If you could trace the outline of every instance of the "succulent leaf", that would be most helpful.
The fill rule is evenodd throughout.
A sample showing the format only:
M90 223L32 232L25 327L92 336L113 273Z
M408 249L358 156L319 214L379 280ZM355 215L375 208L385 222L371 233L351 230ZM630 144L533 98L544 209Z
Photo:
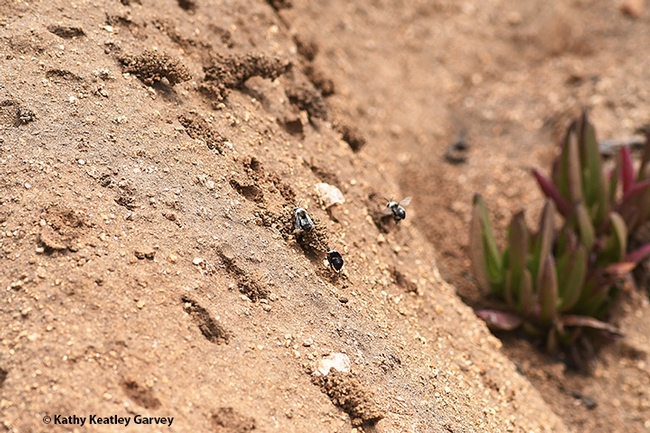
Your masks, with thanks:
M595 230L586 208L583 203L578 203L575 208L575 213L581 241L582 245L589 251L591 250L594 244L595 238Z
M531 274L533 281L538 281L538 278L544 265L544 261L551 251L554 239L554 213L555 207L552 201L546 200L540 219L539 228L538 232L535 234L533 242L532 259L533 267L531 270Z
M472 269L474 274L480 286L485 290L495 290L500 293L499 287L503 282L502 260L494 238L485 203L480 195L476 194L474 198L474 203L472 211L472 219L470 231L470 238L469 247Z
M560 154L554 162L552 170L552 177L553 183L560 192L562 196L569 200L571 196L569 187L568 168L569 164L568 159L570 143L575 137L577 126L577 120L572 122L568 129L564 139L560 146Z
M615 212L610 213L611 233L606 242L605 249L599 258L602 264L620 262L625 257L627 245L627 230L625 222L621 216Z
M600 205L599 200L601 191L604 186L602 182L602 163L594 128L588 119L587 112L584 110L579 126L579 144L580 158L582 162L581 172L582 174L582 183L584 190L584 199L590 209L595 203Z
M557 273L553 256L549 253L543 261L542 270L538 276L537 285L541 310L540 308L539 319L542 323L550 323L557 313L558 293Z
M513 313L495 310L480 310L476 312L477 316L484 320L490 329L508 331L516 329L523 323L523 319L518 315Z
M624 197L628 194L634 185L635 183L635 177L633 163L630 152L629 148L627 146L623 146L620 150L620 160L621 168L620 173L622 184Z
M559 312L569 311L576 303L580 298L587 271L587 255L586 250L582 244L575 251L568 251L557 261L558 285L558 295L560 300L558 308Z
M622 332L616 327L610 324L596 319L592 317L579 315L561 315L559 319L563 326L578 327L588 327L594 329L605 331L609 333L614 335L621 336Z
M564 217L568 217L572 213L572 208L569 202L549 179L536 169L533 169L532 172L544 194L554 202L558 210Z
M649 256L650 256L650 243L649 243L642 246L627 254L625 261L626 262L637 264L642 260Z
M528 247L528 232L525 221L523 210L513 215L509 228L509 240L508 245L509 265L512 276L512 285L519 288L522 276L527 263Z
M524 269L521 283L520 294L519 311L524 317L529 315L533 310L535 305L535 301L533 289L532 277L530 272L528 269Z
M646 220L648 212L647 206L650 205L650 180L645 180L640 182L635 183L625 196L623 198L616 211L622 216L627 226L631 231Z
M570 137L567 148L567 164L566 169L567 171L566 176L568 184L569 199L574 203L581 202L583 199L583 194L581 174L581 165L579 153L577 134L574 132Z

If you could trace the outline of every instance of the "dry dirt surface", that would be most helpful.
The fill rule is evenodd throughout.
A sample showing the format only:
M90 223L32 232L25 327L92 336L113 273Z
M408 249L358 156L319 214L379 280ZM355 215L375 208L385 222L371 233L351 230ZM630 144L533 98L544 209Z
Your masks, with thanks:
M292 1L124 0L22 2L0 1L0 432L132 431L295 432L650 431L649 310L646 295L631 290L619 323L628 338L602 350L587 377L570 372L560 358L545 356L524 339L508 338L504 347L460 298L475 307L482 299L468 273L466 237L472 192L487 196L498 228L503 228L513 209L542 202L526 170L533 166L549 166L554 135L578 109L588 106L602 138L626 137L650 118L650 59L642 41L650 40L650 20L642 2L629 2L625 15L614 1L416 1ZM400 224L381 214L387 200L415 197ZM315 224L313 231L296 231L294 207L305 207ZM333 205L316 191L321 182L339 188L346 202ZM445 160L445 151L464 130L470 148ZM340 274L327 265L326 252L335 248L346 262ZM350 363L325 373L322 363L336 354Z

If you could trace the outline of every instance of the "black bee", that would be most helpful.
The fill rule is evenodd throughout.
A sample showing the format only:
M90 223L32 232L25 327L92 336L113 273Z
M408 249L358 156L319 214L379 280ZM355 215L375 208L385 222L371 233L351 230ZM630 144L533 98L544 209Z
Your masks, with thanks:
M327 254L327 259L329 264L335 272L339 273L343 267L344 263L342 256L335 250L330 250Z
M412 199L413 198L409 196L400 201L399 203L394 201L389 201L386 208L381 212L385 215L389 215L392 214L395 221L398 222L406 218L406 212L404 207L409 205Z
M295 229L299 231L309 232L313 229L314 225L312 220L305 209L297 205L294 209L295 225Z

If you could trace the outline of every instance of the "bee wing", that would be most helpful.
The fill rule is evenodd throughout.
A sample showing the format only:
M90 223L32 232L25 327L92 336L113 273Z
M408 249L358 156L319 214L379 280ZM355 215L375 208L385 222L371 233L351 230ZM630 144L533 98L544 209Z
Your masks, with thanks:
M402 206L408 206L411 202L412 198L413 197L409 196L400 201L399 204Z
M383 208L381 212L382 215L389 215L393 214L393 212L391 208Z

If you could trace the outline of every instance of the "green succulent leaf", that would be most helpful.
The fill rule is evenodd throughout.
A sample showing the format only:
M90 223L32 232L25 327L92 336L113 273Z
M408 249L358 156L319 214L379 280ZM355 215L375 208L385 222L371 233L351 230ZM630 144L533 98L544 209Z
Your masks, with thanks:
M533 310L535 306L535 302L531 272L527 269L524 269L520 289L519 311L524 317L529 315Z
M571 197L569 185L569 151L570 143L576 140L577 121L573 121L569 127L565 136L565 137L560 146L560 154L553 163L552 176L553 182L561 194L569 201L571 201Z
M599 256L599 261L603 266L607 263L614 263L622 261L625 257L627 245L627 230L625 222L621 216L615 212L610 213L611 233L606 242L604 252Z
M538 276L537 285L537 289L539 294L540 310L539 319L541 323L550 323L557 314L558 294L558 286L555 262L552 254L548 254L543 262L542 269Z
M566 171L567 169L566 177L568 184L569 197L572 203L583 202L583 188L582 183L580 154L577 134L574 132L570 137L567 148L567 162Z
M474 274L479 284L483 289L493 291L501 295L503 290L504 276L502 258L495 241L486 206L484 201L480 195L476 194L474 199L470 232L469 249L472 268Z
M602 162L594 127L588 120L587 112L585 110L581 119L579 131L579 148L582 165L581 170L584 199L590 209L595 205L602 206L600 202L601 194L604 187L602 176Z
M609 177L609 189L608 194L610 203L614 203L615 199L615 197L618 185L619 170L616 167L610 172Z
M583 292L579 301L574 307L572 311L585 316L598 317L599 312L601 312L610 299L611 292L613 287L620 279L618 275L601 272L590 277L583 287Z
M580 236L580 241L587 251L591 250L594 244L595 238L595 230L586 208L583 203L578 203L575 207L575 212L577 223L578 228Z
M554 220L555 206L551 200L546 200L540 219L539 228L532 241L531 276L533 281L538 281L545 259L550 253L553 245L554 237Z
M601 227L606 221L606 219L612 207L612 201L610 193L611 184L608 181L605 173L602 169L598 175L597 180L599 184L597 192L596 202L592 205L594 227ZM614 193L615 191L616 185L614 185Z
M573 251L567 251L557 262L558 288L559 303L558 308L558 312L565 312L570 310L580 298L587 273L587 253L584 246L580 245Z
M526 269L528 250L528 230L525 222L523 210L513 215L509 228L508 251L509 258L508 262L512 275L512 282L515 287L519 286L521 281L524 269Z

